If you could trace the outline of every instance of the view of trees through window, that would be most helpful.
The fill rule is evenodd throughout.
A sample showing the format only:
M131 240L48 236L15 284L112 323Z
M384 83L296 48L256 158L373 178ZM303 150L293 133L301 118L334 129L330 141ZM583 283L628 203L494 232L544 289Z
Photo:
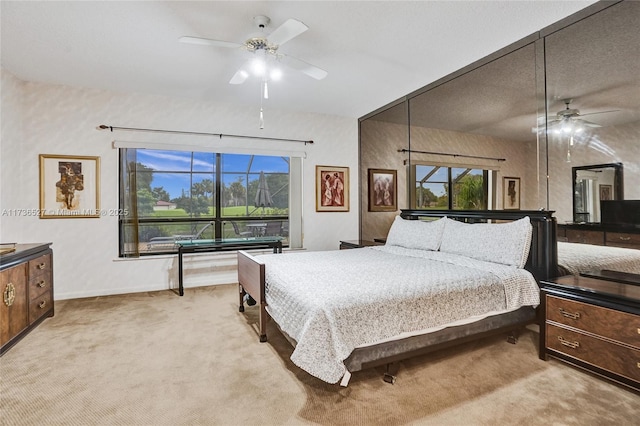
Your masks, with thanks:
M289 190L289 157L284 157L175 151L137 150L134 154L127 154L126 171L121 171L121 208L134 212L121 221L121 240L125 240L121 247L121 255L126 255L128 242L133 241L132 230L136 229L139 253L173 252L177 250L176 241L186 239L246 238L277 235L286 238L288 234ZM135 191L129 190L135 184Z
M479 210L487 208L488 192L488 178L489 174L488 170L479 169L424 165L414 165L416 183L415 208L424 209L434 209Z

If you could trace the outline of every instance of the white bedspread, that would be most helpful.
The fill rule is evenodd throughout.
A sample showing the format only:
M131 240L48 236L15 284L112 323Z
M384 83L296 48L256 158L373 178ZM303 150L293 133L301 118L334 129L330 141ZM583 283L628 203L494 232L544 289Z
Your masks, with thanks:
M345 373L344 361L355 347L395 336L401 333L427 329L477 315L529 305L537 306L539 302L539 290L534 278L525 270L449 254L386 246L359 249L267 255L259 256L266 265L266 294L267 310L283 331L296 340L297 345L290 359L298 366L314 376L330 383L336 383Z
M604 269L630 273L640 274L640 250L634 249L616 247L564 242L558 242L558 265L560 274L571 274L576 275L587 272L598 271Z

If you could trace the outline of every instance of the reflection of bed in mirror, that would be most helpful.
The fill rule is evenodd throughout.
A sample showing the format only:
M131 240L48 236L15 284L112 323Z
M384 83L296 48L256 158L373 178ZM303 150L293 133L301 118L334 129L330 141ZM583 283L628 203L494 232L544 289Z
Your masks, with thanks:
M640 274L640 250L636 249L619 247L565 242L558 241L558 276L569 275L578 275L584 273L591 273L606 270L636 274Z
M640 274L640 200L630 200L614 199L614 200L600 200L601 223L576 223L558 224L557 229L558 251L558 276L596 272L603 270L608 270L636 274Z
M384 246L345 250L254 256L239 251L240 311L244 311L243 300L246 292L258 301L260 341L267 341L266 322L269 316L296 348L290 359L299 367L326 382L347 384L350 373L378 365L384 365L500 331L508 331L535 321L538 290L536 283L555 271L555 237L555 221L549 212L492 212L404 210L402 216L408 220L396 218ZM491 224L484 223L472 224L459 222L483 222L489 219L512 222ZM425 223L421 218L430 217L438 220ZM513 289L520 295L510 296Z

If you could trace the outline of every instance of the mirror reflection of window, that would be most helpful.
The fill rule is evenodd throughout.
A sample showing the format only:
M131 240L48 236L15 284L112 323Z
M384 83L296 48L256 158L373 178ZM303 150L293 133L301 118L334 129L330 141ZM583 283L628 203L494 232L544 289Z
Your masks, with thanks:
M622 186L623 172L623 164L611 163L613 164L605 164L573 167L572 170L574 185L573 186L573 222L578 223L601 223L601 201L606 200L624 199Z
M412 168L412 175L415 179L415 200L411 207L421 209L483 210L487 208L487 201L489 197L489 192L491 175L490 171L479 168L457 167L451 167L440 165L414 164Z
M591 193L593 185L591 181L587 179L580 179L575 186L574 199L576 212L575 213L574 221L578 223L592 222L590 206L593 204ZM596 221L595 217L593 217L593 221Z

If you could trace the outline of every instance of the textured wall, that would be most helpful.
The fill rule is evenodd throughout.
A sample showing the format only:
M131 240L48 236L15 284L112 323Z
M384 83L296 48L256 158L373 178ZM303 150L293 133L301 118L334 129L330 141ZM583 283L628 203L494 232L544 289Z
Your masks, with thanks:
M11 206L13 200L20 198L19 187L19 174L15 176L16 169L8 165L20 158L23 144L21 101L22 97L21 93L22 83L10 74L2 72L0 67L0 87L1 91L0 102L0 126L1 130L0 145L0 189L0 211ZM16 219L4 213L0 215L0 242L11 242L11 235L9 231L16 226ZM37 162L33 164L37 167Z
M303 164L303 220L304 246L311 250L337 249L340 239L356 239L358 234L358 216L357 197L351 200L351 210L347 213L319 213L315 211L315 164L347 166L357 171L357 120L336 116L298 113L265 109L265 130L258 130L258 108L246 108L182 99L22 82L2 69L2 141L1 176L3 187L1 199L3 209L37 209L39 205L39 154L59 154L99 156L101 160L101 207L106 210L118 207L117 152L110 144L114 139L156 141L162 138L159 134L121 133L95 130L99 124L127 127L152 128L314 140L314 144L306 147L307 156ZM54 242L55 299L165 289L175 285L177 265L174 256L134 260L118 260L118 231L117 216L86 219L40 219L36 217L5 217L1 222L2 241L39 242ZM234 282L233 258L225 261L221 255L216 260L197 264L201 274L187 275L185 286ZM358 187L358 173L350 173L351 189Z

